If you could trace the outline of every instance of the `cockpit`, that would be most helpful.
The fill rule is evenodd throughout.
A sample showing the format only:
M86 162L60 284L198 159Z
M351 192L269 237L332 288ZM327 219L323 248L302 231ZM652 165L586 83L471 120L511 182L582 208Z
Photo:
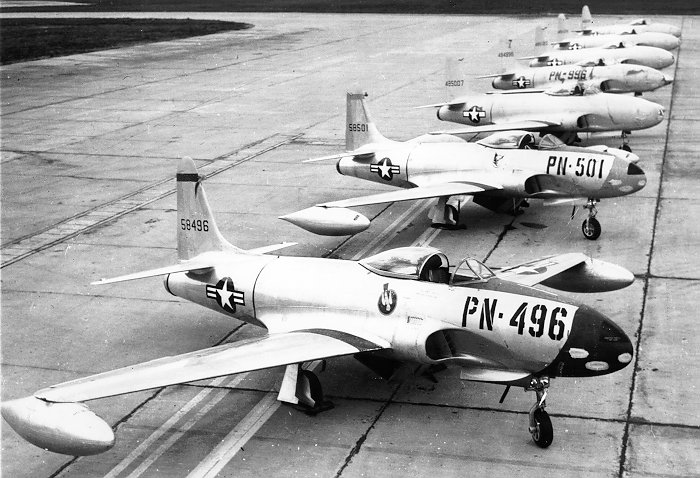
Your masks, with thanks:
M382 276L389 277L455 285L464 285L478 281L486 281L496 275L486 265L473 258L464 258L450 274L449 262L445 254L436 249L428 247L403 247L385 251L359 261L362 266L371 271Z

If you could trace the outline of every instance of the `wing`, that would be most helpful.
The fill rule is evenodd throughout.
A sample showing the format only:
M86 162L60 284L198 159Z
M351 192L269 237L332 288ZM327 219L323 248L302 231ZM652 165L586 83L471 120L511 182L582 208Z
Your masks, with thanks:
M497 276L501 279L528 286L541 284L555 289L572 292L603 292L616 290L629 286L634 280L634 275L625 268L603 261L591 258L581 253L568 253L543 258L501 270Z
M585 254L579 253L571 253L554 256L550 256L520 264L509 268L503 269L498 275L499 278L529 286L534 286L562 272L587 260L588 258Z
M79 402L226 375L327 358L389 348L389 344L379 340L369 340L346 333L330 330L314 329L303 331L273 334L170 357L166 357L56 385L36 392L34 397L51 402Z
M342 208L400 201L413 200L445 196L460 195L471 195L489 190L502 189L502 185L493 183L492 184L476 183L444 183L434 185L398 190L361 197L342 200L320 204L317 206L326 207Z
M515 130L538 131L555 126L560 126L562 122L554 122L543 120L525 120L523 121L519 121L477 126L466 126L462 128L451 130L447 130L431 132L430 134L471 134Z

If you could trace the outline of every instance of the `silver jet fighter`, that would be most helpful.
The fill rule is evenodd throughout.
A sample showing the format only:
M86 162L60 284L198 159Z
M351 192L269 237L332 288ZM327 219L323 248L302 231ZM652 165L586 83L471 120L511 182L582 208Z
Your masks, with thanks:
M543 199L546 204L558 205L583 203L590 213L581 226L584 236L591 240L598 239L602 228L596 217L595 202L602 198L623 196L640 190L647 183L644 173L635 163L639 157L623 150L603 147L568 147L551 136L543 139L536 150L534 136L525 132L495 135L474 143L460 141L440 142L441 137L423 136L407 142L392 141L382 136L368 114L363 93L347 93L346 152L309 161L338 159L336 170L341 174L402 188L401 190L324 203L280 217L315 234L342 235L354 234L368 228L370 221L363 215L348 208L373 204L429 198L440 198L431 212L431 219L435 225L458 228L461 210L469 200L496 212L518 214L526 199Z
M469 125L465 128L441 132L456 134L473 134L517 129L555 134L566 143L572 143L578 140L578 133L616 131L622 131L623 148L629 150L627 134L632 131L653 127L663 121L664 109L661 105L637 97L600 92L594 89L581 89L578 84L571 92L566 84L560 90L509 92L462 95L446 102L423 106L437 108L437 119Z
M632 28L631 30L617 33L602 33L590 30L582 30L578 36L570 36L566 24L566 18L563 14L559 14L558 20L557 41L552 43L563 49L575 49L605 46L614 43L623 43L636 45L657 47L667 50L674 50L680 46L680 39L672 34L659 32L647 31L642 31L638 32Z
M519 68L517 64L511 62L502 69L500 73L480 76L477 78L493 78L492 83L493 88L501 90L524 90L533 89L544 90L573 89L577 86L586 89L594 88L603 92L616 93L634 93L639 96L644 92L652 91L673 82L672 78L653 68L640 65L624 64L602 65L572 65L552 66L536 68ZM498 59L515 57L509 44L496 53Z
M72 455L87 455L105 452L116 442L112 428L82 403L90 400L287 364L279 398L315 413L333 405L324 400L320 383L315 373L301 368L301 363L351 354L374 370L390 376L399 363L461 366L465 379L520 386L536 392L537 398L530 412L529 429L536 444L546 448L553 440L552 424L544 406L550 379L557 377L589 377L612 373L625 367L632 361L633 347L628 336L618 325L592 308L556 294L533 288L537 283L561 290L595 292L613 290L629 285L634 278L628 270L575 253L553 256L494 272L475 259L467 259L451 269L447 257L436 249L411 247L386 251L360 261L262 255L278 245L247 252L228 243L218 231L192 160L181 161L177 176L178 220L178 264L100 282L107 283L164 275L167 292L267 330L262 336L159 359L55 385L35 392L32 396L2 403L2 414L7 423L26 440L46 450Z
M662 69L673 64L676 59L672 53L664 49L648 46L632 45L621 42L614 42L600 47L573 49L555 49L547 51L538 51L532 56L521 57L520 60L530 60L529 67L535 67L558 66L572 64L592 64L609 65L619 63L642 65L657 69Z
M576 50L586 48L604 47L609 45L622 43L626 45L631 45L652 47L670 51L676 49L680 46L680 40L671 34L652 32L645 33L603 34L585 34L573 37L564 38L553 43L557 48L565 50Z
M656 22L643 18L634 20L628 23L621 24L601 25L595 25L592 18L589 7L585 4L582 8L581 27L581 31L586 32L592 32L602 34L642 33L643 32L656 32L670 34L676 37L681 37L681 28L675 25L664 23Z

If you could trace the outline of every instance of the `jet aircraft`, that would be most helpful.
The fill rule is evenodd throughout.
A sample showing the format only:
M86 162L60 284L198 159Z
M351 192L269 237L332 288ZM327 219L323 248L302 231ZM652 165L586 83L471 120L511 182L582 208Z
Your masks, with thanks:
M674 50L680 46L680 39L672 34L659 32L648 31L638 32L633 29L629 31L617 33L604 33L588 30L582 30L578 36L570 36L565 23L567 18L562 14L559 14L558 20L557 41L553 43L561 49L577 49L584 48L599 47L622 42L628 44L661 48L665 50Z
M669 84L674 80L656 69L640 65L623 64L603 65L573 65L551 66L536 68L520 68L513 61L503 66L501 73L477 76L480 78L493 78L491 87L501 90L519 90L536 89L557 91L563 88L573 90L577 86L586 89L594 88L604 92L615 93L629 93L634 92L637 96L644 92L652 91ZM497 52L497 59L510 58L515 58L509 44Z
M532 287L538 284L565 291L596 292L615 290L629 285L635 278L626 269L576 253L557 255L497 271L470 257L451 270L447 257L437 249L417 247L392 249L359 261L263 255L280 245L247 252L227 242L219 232L193 161L181 160L177 175L178 220L177 225L178 264L98 282L102 284L165 275L164 287L171 294L266 329L265 335L193 352L163 358L51 386L26 397L2 403L2 414L7 423L27 441L53 452L79 456L106 452L116 443L113 429L82 402L226 375L287 365L278 398L314 412L333 406L324 400L320 383L315 373L301 368L301 363L351 354L382 376L390 377L401 363L461 367L464 379L520 386L537 394L529 415L529 430L537 446L548 447L553 439L553 426L544 406L552 377L590 377L616 372L633 361L633 345L624 331L611 320L587 305Z
M670 34L680 38L681 36L681 28L677 26L665 23L653 22L645 18L637 19L625 24L598 25L594 25L589 6L585 5L582 8L581 31L603 34L641 33L644 32L657 32Z
M466 124L465 128L441 132L455 134L474 134L517 129L555 134L566 143L570 144L579 140L577 132L590 132L622 131L622 148L629 151L627 136L630 131L653 127L661 122L664 116L664 109L661 105L639 98L601 92L592 88L586 89L577 85L571 90L569 84L563 85L561 90L495 92L484 94L463 94L464 76L455 72L455 66L448 60L446 87L448 97L454 97L450 101L417 107L422 108L432 107L437 108L437 116L440 120Z
M367 110L364 93L347 93L346 152L312 160L338 159L336 170L341 174L404 188L400 190L324 203L280 217L315 234L340 235L354 234L368 228L370 221L363 215L348 208L373 204L429 198L440 198L430 215L434 225L458 227L461 208L470 200L493 211L516 214L529 198L545 200L545 204L557 205L583 203L589 214L582 224L582 232L587 239L596 240L602 231L596 217L596 202L599 198L624 196L639 190L647 183L644 173L635 163L639 157L623 150L603 147L568 147L554 138L541 141L541 150L529 149L535 146L535 137L525 132L489 137L475 143L461 142L425 142L425 135L406 142L398 142L387 139L378 130Z
M538 27L536 31L536 49L534 55L518 58L522 60L530 60L529 67L558 66L572 64L593 64L608 65L621 63L641 65L656 69L661 69L672 65L675 60L673 54L666 50L649 46L632 45L621 42L614 42L598 47L574 49L556 49L544 51L537 46L547 42L538 39L543 36L543 29Z

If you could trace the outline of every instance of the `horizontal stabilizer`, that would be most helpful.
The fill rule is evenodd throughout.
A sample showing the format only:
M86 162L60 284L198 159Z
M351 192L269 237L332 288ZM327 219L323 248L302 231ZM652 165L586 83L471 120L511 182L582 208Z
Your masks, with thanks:
M507 73L498 74L494 74L480 75L476 77L477 79L498 78L502 78L506 79L515 76L515 73L511 72L507 72Z
M351 158L356 161L372 161L375 157L377 153L376 151L368 151L370 152L358 153L352 153L350 152L340 153L332 155L304 160L303 163L307 163L318 162L328 160L333 160L345 158Z
M462 99L458 99L451 101L425 105L418 106L414 107L415 109L430 108L437 108L445 106L452 107L458 106L466 104L466 100Z
M561 124L548 121L534 120L524 121L477 126L466 126L460 129L436 131L430 134L473 134L491 132L515 130L538 131L554 126L558 126Z

